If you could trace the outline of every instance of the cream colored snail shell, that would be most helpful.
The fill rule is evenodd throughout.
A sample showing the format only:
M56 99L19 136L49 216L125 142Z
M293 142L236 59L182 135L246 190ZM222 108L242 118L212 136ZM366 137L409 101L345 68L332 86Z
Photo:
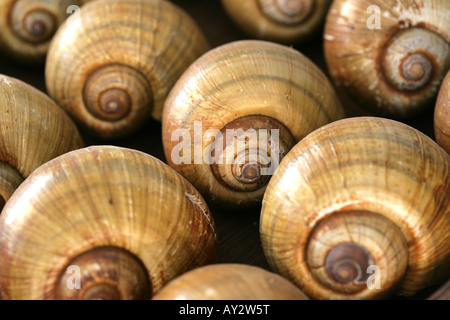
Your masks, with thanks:
M46 54L52 38L58 28L70 15L69 8L79 7L85 2L90 0L60 0L56 1L42 0L0 0L0 51L3 51L13 58L17 59L24 63L41 63L45 62Z
M315 131L298 143L285 157L269 183L263 201L260 224L260 230L263 249L271 267L298 285L312 299L381 299L396 293L409 296L428 286L445 281L449 277L450 263L450 196L450 156L430 138L412 127L397 121L373 117L355 117L334 122Z
M89 147L70 152L48 162L36 170L18 189L5 207L0 219L0 250L1 254L0 267L1 297L7 299L150 299L172 278L191 269L213 261L216 256L216 230L210 211L200 194L182 177L160 160L139 151L113 146L102 145ZM77 272L80 277L79 288L75 288Z
M435 137L438 144L442 147L450 154L450 71L449 71L443 81L437 98L434 115L434 127Z
M327 66L331 77L338 90L345 92L353 101L373 114L392 118L403 119L416 115L432 108L441 82L450 66L450 22L448 15L450 4L449 0L362 0L335 0L330 8L325 25L324 38L324 49Z
M319 28L323 25L327 11L331 3L331 0L222 0L222 5L231 19L243 30L248 34L257 39L272 41L286 44L299 43L309 38L318 32Z
M155 300L309 300L307 296L296 287L295 285L279 275L256 266L243 264L227 263L221 264L213 264L197 268L185 273L171 281L152 299Z
M83 140L76 126L73 122L57 104L46 95L32 86L12 77L0 75L0 211L16 189L36 168L55 157L83 146Z
M141 1L137 0L98 0L85 4L77 15L62 25L55 36L49 50L45 73L46 84L49 94L88 132L103 139L121 138L130 134L139 128L151 117L159 121L164 100L173 84L185 69L199 56L209 48L206 38L191 17L178 7L168 1L156 0Z
M261 40L243 40L225 44L211 50L193 63L177 82L167 98L163 111L162 132L164 151L168 164L190 181L211 204L240 208L260 205L266 184L281 159L294 144L316 128L343 117L344 113L331 84L319 68L299 52L286 46Z

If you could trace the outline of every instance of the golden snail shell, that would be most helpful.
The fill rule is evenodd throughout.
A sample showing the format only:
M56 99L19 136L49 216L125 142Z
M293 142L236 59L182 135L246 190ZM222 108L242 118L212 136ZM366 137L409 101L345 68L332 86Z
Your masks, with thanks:
M135 0L100 0L84 4L77 16L67 21L58 31L49 50L45 73L48 92L80 125L91 133L105 139L122 137L136 130L150 117L160 120L163 103L170 89L181 74L195 59L209 48L207 41L195 22L182 10L168 1L156 0L143 1Z
M260 229L263 249L271 267L294 282L310 297L316 299L370 299L386 297L394 292L406 295L412 295L423 288L443 281L449 276L450 264L450 196L450 156L429 137L403 123L375 117L357 117L334 122L315 131L297 144L286 156L268 185L263 201Z
M0 43L1 51L4 51L12 57L27 63L43 63L45 59L51 40L58 28L69 15L68 10L71 6L80 6L88 0L60 0L56 1L42 0L0 0Z
M44 163L64 153L82 147L83 142L77 128L73 122L55 102L37 89L17 79L6 76L0 74L0 211L16 189L35 169Z
M216 251L216 234L214 222L207 206L197 191L183 178L160 160L139 151L111 146L93 146L67 153L41 166L22 184L7 204L0 218L0 250L2 257L0 264L1 295L5 299L148 299L159 291L165 283L180 274L214 260ZM78 271L80 288L76 289L76 274L73 270Z
M351 99L374 114L398 118L405 118L420 113L433 105L440 84L450 65L450 22L448 15L450 4L449 0L374 0L335 0L330 8L324 30L324 47L326 62L331 76L336 86L346 92Z
M186 273L176 278L167 284L153 299L156 300L308 300L308 297L304 294L293 284L281 276L258 267L244 264L238 264L227 263L223 264L213 264L197 268Z
M437 143L442 147L450 154L450 71L449 71L443 81L440 90L438 94L434 115L434 130Z
M294 144L316 128L343 117L343 111L332 87L325 75L310 60L294 49L279 44L258 40L242 40L223 45L208 52L191 65L176 84L167 99L163 111L162 132L165 155L169 165L186 177L210 203L239 207L260 205L267 181L282 157Z
M327 11L331 3L331 0L222 0L223 7L231 18L239 27L253 37L258 39L271 41L288 44L300 42L307 39L317 32L324 22Z

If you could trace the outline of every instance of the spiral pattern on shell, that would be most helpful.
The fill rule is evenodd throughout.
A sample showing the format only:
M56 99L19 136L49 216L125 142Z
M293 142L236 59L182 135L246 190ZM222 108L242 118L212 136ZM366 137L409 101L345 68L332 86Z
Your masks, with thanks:
M331 0L226 0L222 0L223 6L231 19L244 31L256 39L272 41L286 44L293 43L297 43L306 40L316 33L325 20L326 13L331 3Z
M269 183L263 201L260 225L261 238L264 251L271 267L295 283L309 296L316 299L365 299L384 298L395 292L407 295L411 295L428 286L442 282L448 275L450 263L450 225L449 220L450 156L427 136L403 123L381 118L367 117L358 117L341 120L322 127L301 140L285 157Z
M446 0L415 0L411 1L401 0L375 1L337 0L331 5L326 21L324 35L324 48L327 67L334 82L354 103L376 115L401 119L416 115L433 106L441 81L450 66L450 23L446 13L450 11L450 2Z
M0 269L1 295L3 299L93 299L97 298L114 299L146 299L155 294L172 278L191 269L215 261L217 236L213 219L207 206L200 194L182 177L161 161L140 151L107 145L89 147L70 152L48 162L33 172L14 194L5 207L0 219L0 232L2 236L0 244ZM81 287L74 291L67 287L74 279L71 268L78 269Z
M0 37L1 51L4 51L13 58L18 59L23 63L43 63L45 59L51 40L58 28L69 15L67 11L70 6L80 7L86 1L78 0L61 0L57 1L39 0L0 0Z
M59 106L46 95L35 88L17 79L0 74L0 210L23 180L31 174L39 166L60 155L84 146L83 140L76 126L70 118L63 112Z
M208 52L194 62L177 82L165 103L162 125L164 151L169 165L186 177L209 202L217 204L225 204L234 208L259 205L268 180L282 158L294 144L314 129L344 116L340 103L331 85L324 74L310 60L294 49L278 44L257 40L243 40L226 44Z
M131 0L101 0L88 3L82 7L77 17L69 20L59 29L49 50L46 68L46 84L50 95L84 128L92 134L104 139L118 138L130 134L142 126L145 121L152 117L160 121L163 103L170 89L181 74L195 59L209 48L206 38L191 17L178 7L168 1L154 0L147 1Z

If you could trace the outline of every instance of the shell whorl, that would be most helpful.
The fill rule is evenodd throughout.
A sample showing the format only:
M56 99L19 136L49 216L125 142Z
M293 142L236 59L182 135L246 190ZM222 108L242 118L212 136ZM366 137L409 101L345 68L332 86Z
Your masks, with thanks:
M83 91L83 102L89 112L99 123L104 122L115 124L116 127L125 126L130 126L130 122L138 127L140 119L145 119L151 109L152 101L152 88L143 74L136 70L125 65L115 64L111 64L99 68L92 72L87 79Z
M260 6L263 13L275 21L281 24L291 25L294 24L294 25L302 22L308 18L316 8L315 9L316 2L309 0L258 0Z
M222 4L230 17L238 26L248 34L257 39L277 42L287 44L298 43L309 38L317 31L324 21L329 6L332 1L326 0L317 0L313 1L309 0L222 0Z
M214 153L214 158L221 161L211 161L211 170L217 181L226 187L238 192L249 192L256 191L261 192L269 179L270 175L266 173L275 162L279 162L287 152L296 143L288 129L282 124L273 118L256 115L250 115L235 119L226 125L220 131L221 134L217 136L211 146ZM272 135L276 130L276 136ZM242 134L238 131L242 130Z
M82 147L84 142L76 126L60 107L46 95L35 88L17 79L0 74L0 197L5 203L23 180L42 164L64 153Z
M16 30L17 34L25 40L34 43L39 43L44 42L50 39L57 30L56 23L54 15L46 11L42 10L36 10L30 12L23 16L17 17L14 15L11 19L13 25L20 24L20 21L23 21L23 28Z
M430 138L405 124L391 120L371 117L357 117L334 122L315 131L298 143L285 157L269 183L263 201L260 229L263 247L270 266L293 281L310 297L320 299L367 299L387 297L394 292L411 295L448 277L450 232L449 216L450 157ZM381 279L380 289L369 288L364 282L373 272L367 274L366 266L371 263L378 268ZM353 245L355 250L346 250Z
M71 266L83 271L80 278L80 288L76 290L67 286L69 282L76 286L76 282L71 280L72 274L69 272L62 272L55 290L55 298L58 300L147 300L151 299L151 284L145 266L139 258L133 255L128 251L120 248L107 246L92 249L73 259L64 270L70 270Z
M335 213L317 224L313 230L306 246L307 265L313 278L323 286L330 289L344 297L354 295L361 299L388 296L396 290L406 270L408 263L408 250L407 243L400 229L393 223L384 217L375 213L357 210ZM371 279L372 272L371 268L377 268L381 272L378 288L367 290L368 285L374 285L376 279Z
M92 134L104 139L119 138L132 133L151 117L159 121L161 119L162 105L170 89L176 80L189 65L210 47L201 30L190 16L178 7L167 1L155 0L149 1L129 0L115 1L101 0L84 4L77 16L69 20L59 29L49 50L46 68L46 84L50 95L84 128Z
M0 0L0 38L1 50L6 52L13 58L18 59L24 63L43 63L45 59L51 40L58 28L69 15L67 12L68 6L75 6L80 7L84 2L80 0L62 0L58 1L38 0Z
M1 294L4 299L53 299L63 297L95 298L94 292L98 293L97 298L130 297L144 298L148 292L155 295L167 281L190 269L213 261L216 257L216 232L214 222L206 203L196 190L183 178L160 160L139 151L113 146L93 146L70 152L48 162L36 170L21 185L6 205L0 219L0 231L2 235L0 268ZM74 293L64 288L66 278L72 284L75 275L70 273L70 266L78 270L81 276L80 293ZM98 259L112 265L101 270L92 265L92 250L101 252ZM142 279L143 274L147 275L146 281L140 281L139 287L135 288L136 279ZM124 292L122 288L131 288L142 293ZM88 296L78 294L90 291ZM123 279L127 275L131 275L131 279ZM69 278L63 277L69 272Z
M259 172L264 168L264 175L270 176L278 165L277 161L268 162L278 155L278 162L296 142L313 130L320 126L343 117L343 111L332 87L326 77L312 62L297 51L282 45L258 40L244 40L227 44L212 50L201 57L186 71L173 88L165 104L162 125L164 151L169 165L186 177L208 201L240 207L259 205L268 179ZM247 171L241 179L239 177L243 171Z
M450 10L450 3L446 1L398 1L394 0L384 1L372 1L338 0L333 3L328 14L324 34L324 49L327 66L335 85L339 87L357 104L376 115L401 119L419 114L432 106L441 82L450 65L450 26L445 13ZM377 11L368 11L368 8L378 7Z

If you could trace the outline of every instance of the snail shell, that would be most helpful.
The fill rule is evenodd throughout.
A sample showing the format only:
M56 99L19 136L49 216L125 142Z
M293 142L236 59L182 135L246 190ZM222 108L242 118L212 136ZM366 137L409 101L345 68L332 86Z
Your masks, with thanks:
M292 43L297 43L305 40L317 32L319 28L323 25L327 11L331 3L331 0L222 0L223 7L234 22L243 30L254 38L287 44Z
M310 297L316 299L367 299L384 298L395 292L406 295L412 295L425 287L444 281L449 276L450 264L450 156L431 139L417 130L402 123L386 119L371 117L356 117L334 122L315 131L298 143L285 157L268 185L263 201L260 228L262 245L270 266L295 283Z
M284 155L294 144L316 128L343 117L343 112L332 86L320 69L298 51L283 45L259 40L243 40L226 44L211 50L193 63L178 81L168 96L163 110L162 133L164 150L168 164L188 179L211 204L244 207L260 205L267 181Z
M182 10L168 1L154 0L147 1L131 0L100 0L88 3L82 7L78 15L61 26L56 35L49 50L45 74L48 92L86 131L103 139L121 138L138 129L150 116L160 121L162 106L168 92L182 72L200 55L210 48L205 37L194 21Z
M83 140L74 123L54 101L37 89L17 79L0 74L0 210L23 180L27 177L38 167L44 163L62 154L79 148L83 146Z
M443 81L437 98L434 115L434 130L437 143L442 147L450 154L450 71L449 71Z
M450 4L448 0L425 1L413 0L335 0L330 8L325 25L324 38L324 49L327 66L335 85L359 105L377 115L402 119L418 114L433 106L439 86L450 65L450 22L448 15Z
M197 268L186 273L176 278L167 284L153 299L156 300L308 300L308 297L304 294L293 284L281 276L258 267L249 265L227 263L225 264L213 264Z
M0 247L1 256L0 265L1 296L5 299L148 299L159 291L165 283L183 272L214 260L216 249L216 233L213 219L203 199L187 181L161 161L139 151L111 146L93 146L67 153L41 166L24 182L6 205L0 219L0 232L2 236ZM79 270L79 289L68 286L76 283L72 270Z
M1 51L4 51L14 58L18 59L22 62L31 63L43 63L52 38L59 26L68 16L67 10L71 6L80 6L88 0L60 0L56 1L44 0L0 0L0 43Z

